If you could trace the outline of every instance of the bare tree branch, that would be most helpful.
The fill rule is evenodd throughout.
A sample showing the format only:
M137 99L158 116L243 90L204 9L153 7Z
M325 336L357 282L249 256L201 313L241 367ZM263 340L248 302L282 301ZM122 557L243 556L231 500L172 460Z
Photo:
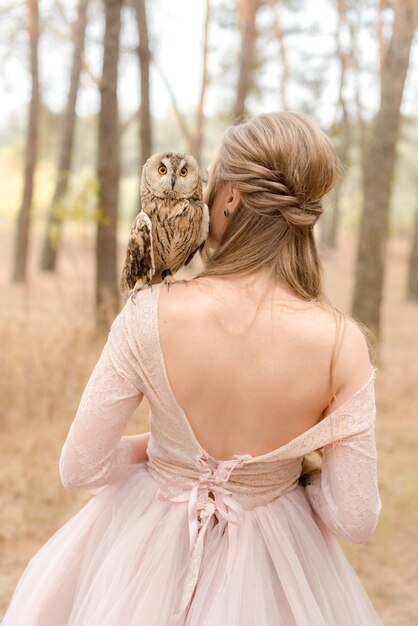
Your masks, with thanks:
M156 60L155 56L152 56L152 60L167 90L171 100L172 106L178 121L181 130L184 137L189 144L190 142L190 130L186 118L183 113L179 109L174 91L168 79L159 63Z

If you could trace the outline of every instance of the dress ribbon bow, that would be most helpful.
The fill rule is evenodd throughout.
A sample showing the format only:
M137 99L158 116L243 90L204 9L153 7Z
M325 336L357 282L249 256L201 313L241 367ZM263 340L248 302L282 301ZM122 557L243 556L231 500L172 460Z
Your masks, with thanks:
M233 564L236 559L238 547L237 534L238 526L242 525L244 518L244 509L234 496L233 492L222 486L221 482L225 482L229 479L229 475L241 458L237 458L224 479L219 475L219 466L215 475L209 478L203 477L197 480L168 480L161 484L157 494L157 499L180 503L188 501L188 515L190 554L190 564L188 574L185 583L179 611L175 616L180 617L187 608L195 589L203 555L203 540L210 521L215 512L227 521L228 541L227 574L229 576ZM208 496L204 504L198 503L198 497L201 492L206 493L213 492L214 500ZM178 495L166 494L172 488L184 490ZM200 512L200 526L198 517ZM229 461L219 463L219 464L228 463Z

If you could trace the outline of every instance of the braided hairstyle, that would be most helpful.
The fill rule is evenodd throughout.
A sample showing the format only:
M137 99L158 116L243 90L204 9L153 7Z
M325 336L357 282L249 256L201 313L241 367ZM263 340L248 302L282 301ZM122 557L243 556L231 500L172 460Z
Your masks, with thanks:
M230 220L217 250L211 255L207 246L202 253L206 269L198 276L223 275L249 272L266 266L270 268L273 275L288 284L296 294L307 300L322 298L321 267L312 229L323 211L322 202L323 196L332 189L337 179L338 171L338 158L330 140L309 117L303 114L286 111L256 116L249 121L228 128L223 134L216 156L208 192L210 204L219 187L225 182L230 181L240 193L241 202L235 215Z

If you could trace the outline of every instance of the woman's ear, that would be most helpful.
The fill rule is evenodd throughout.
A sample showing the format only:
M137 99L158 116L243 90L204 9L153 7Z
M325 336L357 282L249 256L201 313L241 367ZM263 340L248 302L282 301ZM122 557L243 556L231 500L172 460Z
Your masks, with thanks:
M231 214L236 211L241 201L241 196L238 190L229 182L227 182L225 191L226 197L225 208L228 209Z

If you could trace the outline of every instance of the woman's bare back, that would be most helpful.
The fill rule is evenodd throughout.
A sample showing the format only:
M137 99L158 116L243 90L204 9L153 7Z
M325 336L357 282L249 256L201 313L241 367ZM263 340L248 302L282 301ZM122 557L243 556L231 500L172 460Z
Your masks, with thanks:
M333 315L319 306L302 300L280 286L273 289L260 273L257 280L239 279L198 279L161 288L158 313L161 348L170 385L178 404L182 407L201 446L216 459L229 459L235 454L261 455L286 443L307 430L354 393L367 379L370 369L366 343L360 330L353 322L347 324L334 372L335 387L339 401L334 406L330 386L330 366L336 333L336 323Z

